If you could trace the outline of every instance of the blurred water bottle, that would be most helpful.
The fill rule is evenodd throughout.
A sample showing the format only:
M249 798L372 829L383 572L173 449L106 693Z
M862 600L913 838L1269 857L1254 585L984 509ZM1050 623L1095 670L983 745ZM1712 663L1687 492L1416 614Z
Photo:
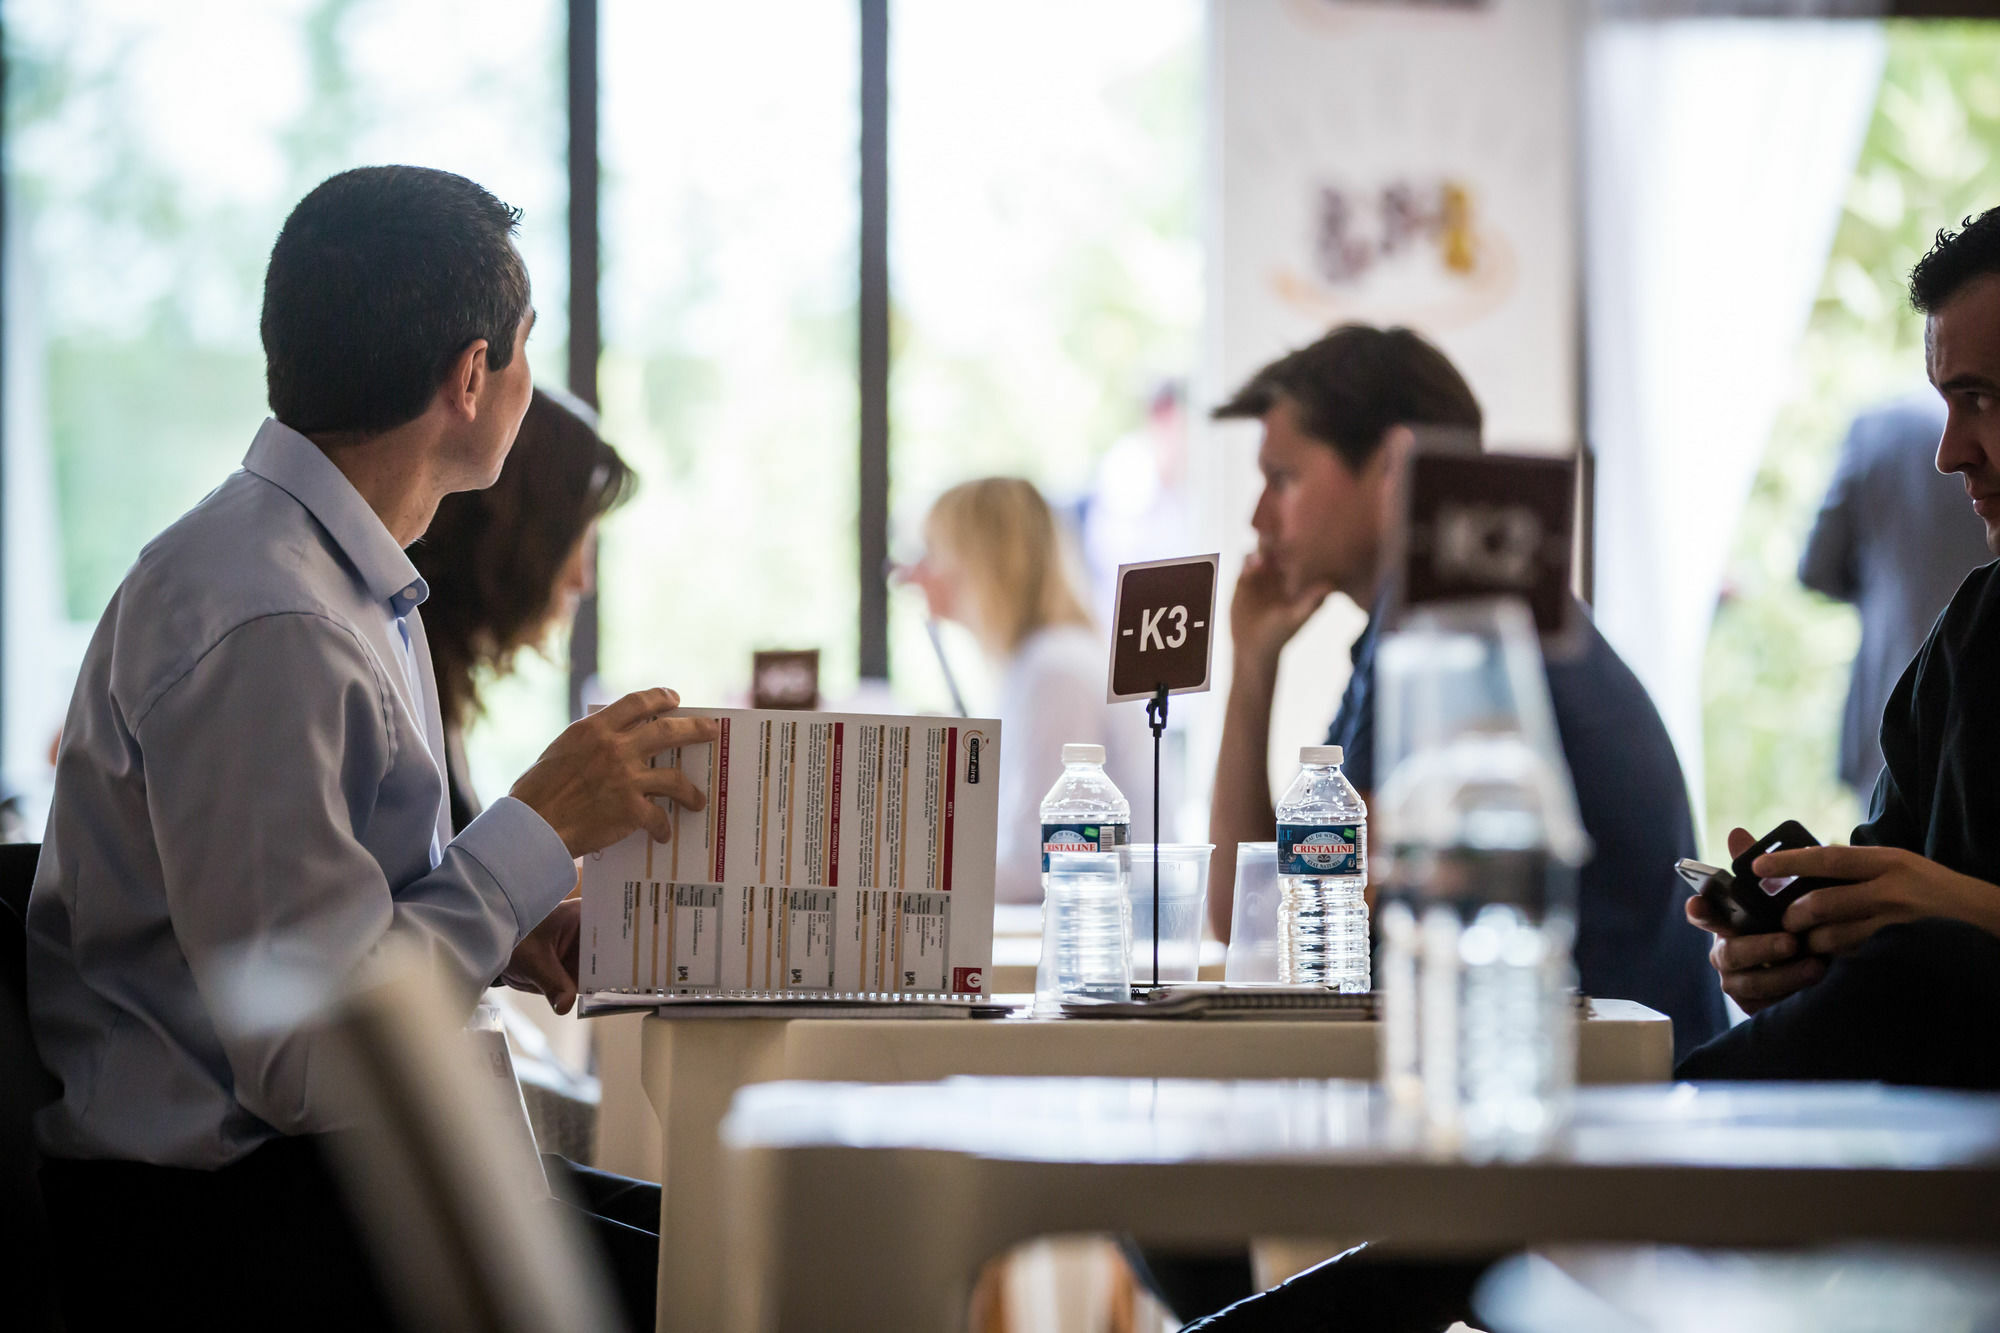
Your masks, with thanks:
M1280 887L1279 910L1279 981L1337 986L1344 994L1370 990L1369 920L1365 901L1367 809L1340 766L1344 757L1340 746L1307 746L1300 750L1301 769L1276 807Z
M1036 977L1036 1013L1056 1013L1064 999L1129 1000L1131 993L1131 959L1132 914L1127 892L1124 858L1112 853L1058 851L1049 854L1049 870L1044 876L1042 949Z
M1536 1152L1566 1123L1575 1074L1575 976L1572 960L1576 871L1589 854L1554 724L1535 629L1524 608L1513 602L1482 602L1418 609L1378 648L1378 747L1393 765L1376 801L1383 856L1379 874L1384 1078L1392 1104L1419 1124L1434 1146L1484 1156L1518 1156Z
M1113 853L1128 844L1130 835L1130 804L1104 772L1105 750L1102 745L1069 743L1062 746L1063 774L1049 791L1040 808L1043 879L1046 894L1052 852Z

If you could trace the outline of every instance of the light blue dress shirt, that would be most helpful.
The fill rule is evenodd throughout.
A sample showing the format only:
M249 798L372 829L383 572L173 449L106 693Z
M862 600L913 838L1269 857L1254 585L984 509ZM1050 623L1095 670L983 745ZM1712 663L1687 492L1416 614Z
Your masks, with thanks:
M315 444L274 420L264 423L239 471L145 548L104 612L86 655L65 725L47 834L28 911L29 1004L37 1046L64 1092L37 1120L42 1147L51 1154L213 1169L240 1158L273 1136L330 1129L329 1062L310 1036L242 1034L212 1017L229 970L244 961L343 977L391 935L412 942L463 983L467 1002L575 884L575 867L558 835L527 805L505 797L452 837L436 687L418 608L427 590L377 515Z

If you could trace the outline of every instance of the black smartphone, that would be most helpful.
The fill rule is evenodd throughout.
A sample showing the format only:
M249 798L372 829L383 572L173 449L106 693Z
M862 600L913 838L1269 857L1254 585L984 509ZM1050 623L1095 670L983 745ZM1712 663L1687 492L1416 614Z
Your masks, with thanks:
M1782 917L1789 904L1806 893L1829 884L1847 882L1820 878L1794 877L1760 880L1749 868L1758 857L1772 852L1819 846L1817 839L1795 820L1786 820L1754 843L1731 864L1735 900L1757 924L1758 933L1782 930Z
M1818 888L1850 881L1818 877L1759 878L1749 868L1757 858L1768 853L1821 845L1795 820L1787 820L1756 841L1725 870L1686 860L1677 863L1677 872L1740 934L1772 933L1782 930L1782 917L1792 901Z
M1733 877L1729 870L1685 858L1676 862L1676 871L1683 879L1736 934L1761 933L1754 921L1735 900L1733 893Z

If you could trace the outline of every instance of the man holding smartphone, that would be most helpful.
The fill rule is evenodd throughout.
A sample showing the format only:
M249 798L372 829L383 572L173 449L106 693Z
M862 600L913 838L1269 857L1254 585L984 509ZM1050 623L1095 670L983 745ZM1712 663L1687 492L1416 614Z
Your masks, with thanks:
M2000 700L1988 684L2000 678L2000 566L1990 564L1968 575L1895 687L1880 726L1885 766L1851 846L1811 847L1762 855L1749 869L1760 878L1807 876L1842 881L1805 892L1787 907L1778 932L1739 934L1699 895L1687 902L1688 920L1715 936L1709 958L1726 992L1753 1017L1683 1059L1677 1073L1688 1078L1847 1078L1960 1087L2000 1088L2000 782L1992 767L2000 753ZM1960 475L1991 550L2000 555L2000 208L1939 239L1910 275L1911 302L1926 315L1927 372L1948 410L1935 461L1939 472ZM1748 830L1730 833L1732 857L1754 845Z

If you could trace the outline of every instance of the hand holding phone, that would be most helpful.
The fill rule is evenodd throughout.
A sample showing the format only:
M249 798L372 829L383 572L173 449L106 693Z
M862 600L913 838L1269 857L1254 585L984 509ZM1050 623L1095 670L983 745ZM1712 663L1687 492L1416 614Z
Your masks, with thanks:
M1733 879L1730 871L1684 857L1675 863L1677 873L1723 923L1735 934L1757 933L1751 918L1735 901L1732 893Z
M1740 935L1770 933L1783 930L1782 920L1789 903L1818 888L1846 881L1823 878L1798 877L1766 879L1755 876L1750 867L1759 857L1774 852L1821 845L1796 820L1788 820L1751 844L1726 870L1685 859L1677 863L1677 872L1718 913L1733 932Z

